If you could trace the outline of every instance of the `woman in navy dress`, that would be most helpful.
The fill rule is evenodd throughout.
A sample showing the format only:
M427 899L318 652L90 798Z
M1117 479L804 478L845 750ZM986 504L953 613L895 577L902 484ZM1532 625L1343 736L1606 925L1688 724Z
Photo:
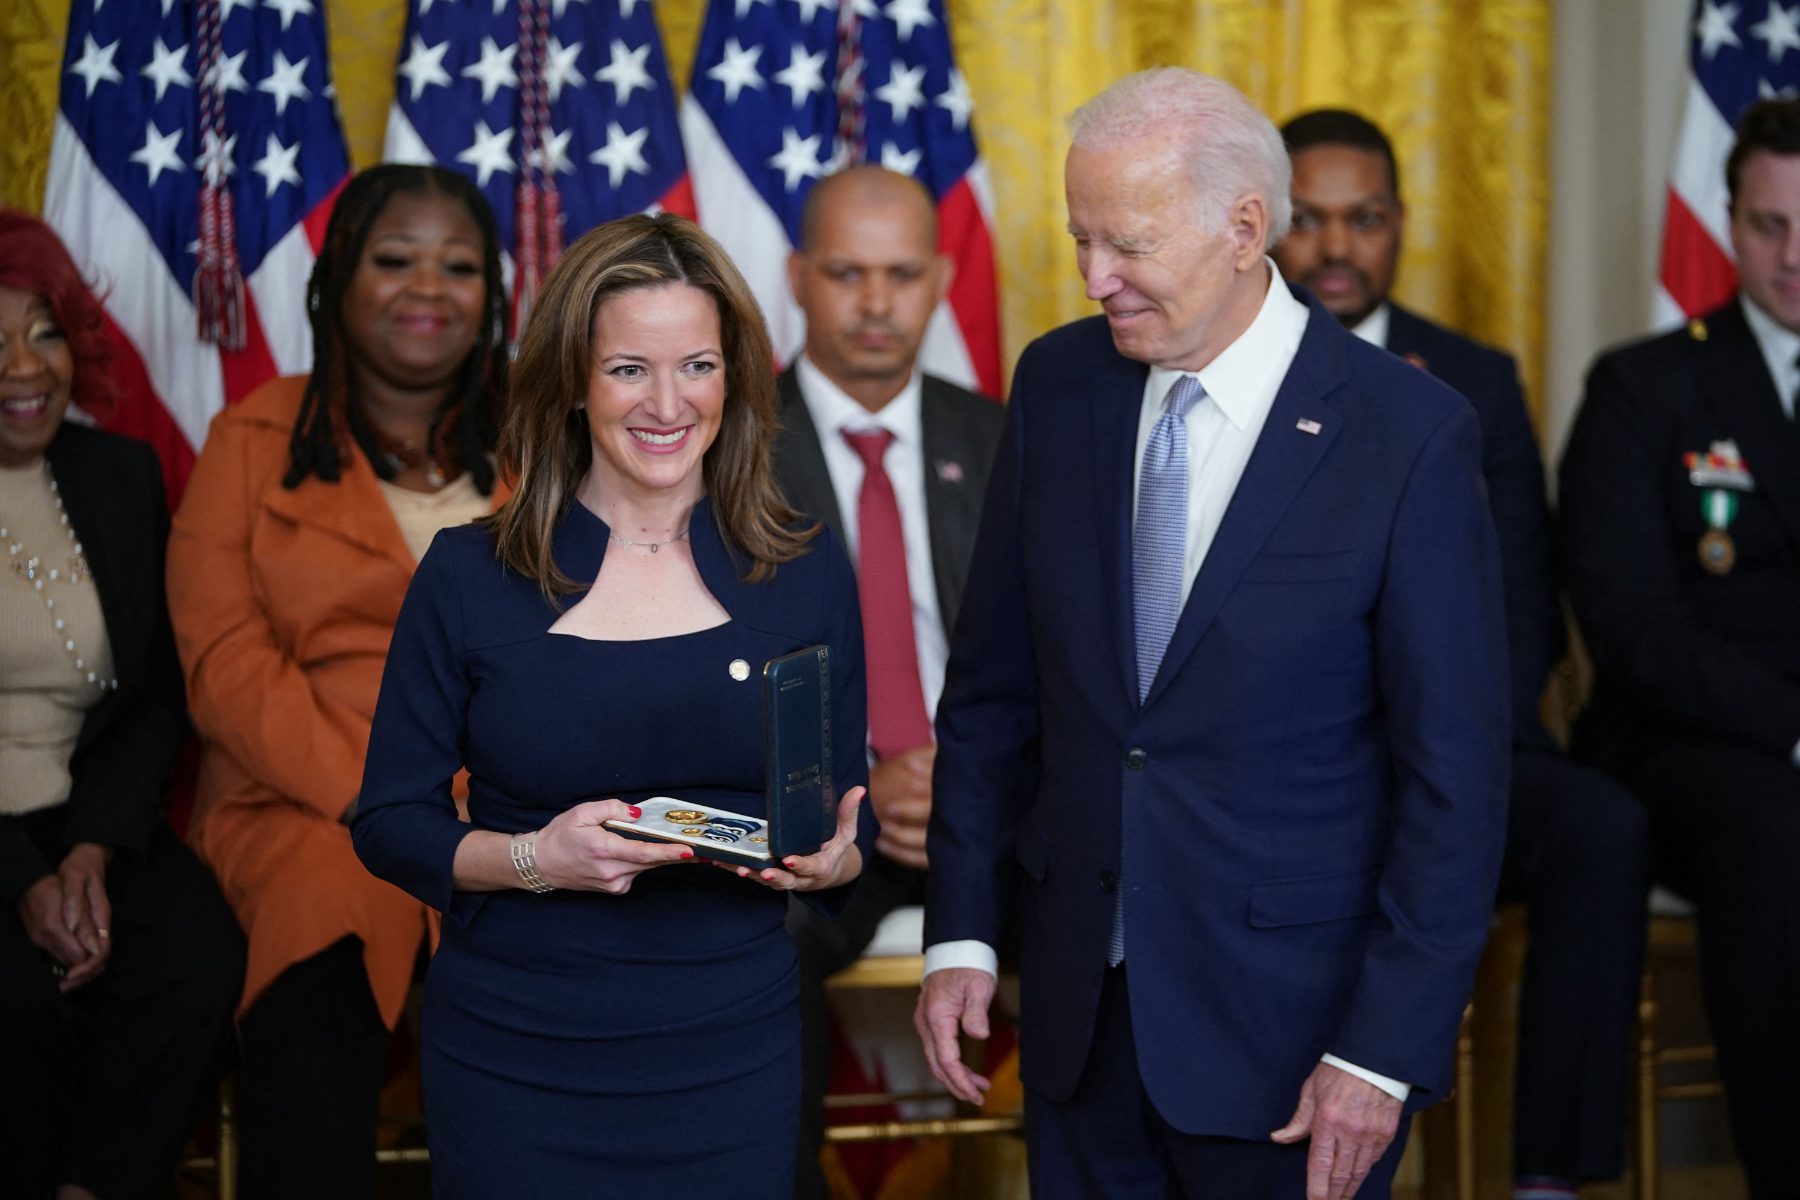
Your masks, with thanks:
M795 954L783 928L787 890L828 912L840 907L873 838L873 821L859 812L866 770L860 618L851 566L827 533L803 526L779 498L768 461L777 412L770 347L750 291L715 241L679 217L614 221L576 241L547 280L522 339L500 452L518 490L493 521L442 532L419 565L393 637L352 832L369 868L447 914L424 990L423 1073L434 1185L439 1200L521 1194L778 1197L789 1196L800 1098ZM837 834L817 852L759 872L696 859L683 846L623 839L601 825L654 794L759 816L764 813L761 664L814 643L831 647L833 759L842 803ZM450 787L459 768L470 771L469 824L458 819Z

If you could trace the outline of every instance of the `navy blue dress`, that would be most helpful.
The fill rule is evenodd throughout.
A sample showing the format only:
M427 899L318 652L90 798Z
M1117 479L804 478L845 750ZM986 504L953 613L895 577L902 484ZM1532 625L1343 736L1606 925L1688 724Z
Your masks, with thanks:
M457 819L450 791L458 767L469 768L472 827L510 833L536 829L581 800L667 795L755 815L764 813L761 666L767 659L816 643L832 648L834 761L840 792L866 781L861 635L854 575L828 533L766 584L748 585L703 501L691 519L691 547L704 582L731 617L726 625L686 635L627 643L548 633L557 616L533 583L498 565L489 534L473 526L441 532L418 568L396 627L376 712L353 836L368 868L446 913L442 940L425 981L422 1061L434 1194L441 1200L519 1195L789 1197L800 1093L795 954L784 930L786 896L701 863L678 863L641 874L624 897L586 891L460 893L451 884L455 846L471 827ZM578 503L555 534L556 560L573 579L594 579L608 544L607 526ZM828 913L841 906L848 888L805 897ZM859 839L868 855L874 822L865 818ZM739 659L751 668L742 681L730 669Z

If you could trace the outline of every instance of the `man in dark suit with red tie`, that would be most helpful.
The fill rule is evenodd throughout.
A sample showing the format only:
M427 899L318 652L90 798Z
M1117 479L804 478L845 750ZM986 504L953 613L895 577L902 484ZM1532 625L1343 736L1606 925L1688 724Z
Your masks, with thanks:
M821 1200L826 1194L818 1160L823 1134L823 1098L830 1066L824 979L857 959L887 912L923 899L934 746L930 727L977 527L980 504L1003 421L1000 405L919 370L917 360L927 327L949 284L950 262L937 251L936 213L929 194L915 181L879 167L858 165L815 184L803 210L801 243L790 259L790 285L807 323L806 351L779 379L783 424L774 449L776 475L791 505L829 525L855 557L862 600L872 762L869 798L882 824L880 839L844 914L829 922L801 904L792 906L788 925L799 949L805 1034L802 1140L797 1170L799 1200Z
M1513 359L1413 313L1390 300L1406 220L1393 148L1381 130L1359 114L1327 108L1297 116L1281 129L1293 161L1294 225L1274 254L1285 275L1310 288L1347 329L1448 383L1470 401L1482 426L1482 470L1501 548L1512 678L1512 789L1500 899L1525 903L1530 943L1521 986L1513 1135L1515 1194L1521 1200L1574 1200L1579 1182L1617 1178L1622 1172L1631 1044L1646 924L1644 905L1650 875L1647 821L1639 800L1604 773L1571 761L1539 720L1539 700L1566 642L1555 583L1543 468Z
M1576 728L1575 746L1627 780L1648 802L1661 871L1667 882L1696 903L1702 983L1736 1144L1753 1198L1800 1196L1800 1161L1793 1152L1800 1102L1792 1077L1800 1054L1800 557L1800 429L1794 421L1800 350L1800 100L1759 101L1744 111L1725 173L1739 289L1723 306L1681 329L1606 353L1593 366L1561 466L1562 537L1570 596L1595 666L1594 700Z
M1503 839L1510 740L1500 562L1480 475L1479 427L1470 406L1442 383L1357 339L1282 276L1266 256L1289 221L1289 158L1273 125L1224 82L1165 68L1124 78L1076 112L1064 178L1075 261L1102 314L1046 333L1020 357L938 714L924 984L916 1020L938 1078L972 1102L987 1084L961 1062L959 1034L984 1035L995 986L994 944L1012 912L1019 928L1021 1072L1033 1193L1041 1200L1387 1196L1400 1149L1403 1112L1445 1092L1456 1032L1487 929Z

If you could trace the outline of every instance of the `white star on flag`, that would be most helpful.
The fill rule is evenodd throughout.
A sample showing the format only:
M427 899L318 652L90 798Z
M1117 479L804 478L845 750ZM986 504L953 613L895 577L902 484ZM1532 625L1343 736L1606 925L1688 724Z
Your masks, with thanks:
M627 135L618 123L609 121L607 146L589 155L589 161L607 167L610 187L617 189L628 171L634 173L647 173L649 168L642 154L642 148L649 131L647 127Z
M821 10L836 10L836 0L793 0L801 9L801 19L803 23L810 25Z
M910 111L925 104L922 87L926 69L923 65L912 67L897 66L888 82L873 91L876 98L888 104L896 123L903 122Z
M967 127L974 106L971 95L965 78L959 69L952 69L949 75L949 84L947 90L935 98L935 103L945 109L951 114L955 128L960 131Z
M1739 11L1736 3L1719 4L1709 0L1705 0L1695 35L1702 41L1701 50L1705 58L1711 60L1722 46L1741 47L1741 42L1734 28Z
M163 99L166 89L171 85L188 87L192 85L192 77L185 68L184 61L187 51L187 45L169 48L159 36L152 50L152 60L139 73L144 77L153 80L156 86L155 96L158 103Z
M793 106L798 110L811 93L824 91L823 67L827 56L823 49L811 55L807 53L804 45L797 43L793 46L789 65L774 76L775 80L791 91Z
M517 75L512 63L518 49L516 42L502 49L489 37L483 37L481 44L481 57L478 62L464 67L461 73L464 77L477 79L482 87L483 104L491 104L499 87L517 88Z
M586 82L577 64L583 42L577 41L565 48L557 37L551 36L548 48L548 59L544 71L549 98L553 102L559 99L565 84L576 87L584 87Z
M264 176L266 188L265 196L272 196L279 186L285 183L298 186L301 181L296 162L300 146L298 138L291 147L283 147L277 135L271 132L268 136L264 155L253 166L253 170Z
M728 103L735 103L743 88L750 87L760 89L764 87L764 82L756 67L763 47L756 44L747 49L741 46L736 38L730 38L727 43L723 60L707 72L708 77L720 81L726 89L726 99Z
M210 130L204 133L201 154L195 165L201 172L207 183L215 185L235 173L234 154L237 134L228 135L221 143L216 134Z
M598 71L595 80L613 85L616 106L623 106L631 97L635 89L653 90L654 82L645 65L652 46L648 43L634 49L628 48L622 40L615 40L611 43L609 64Z
M929 10L928 0L890 0L884 10L887 17L895 22L901 41L908 42L918 27L936 25L936 20Z
M782 171L784 175L784 185L789 192L795 191L802 179L809 178L817 179L822 175L824 167L817 157L821 136L816 134L802 138L792 128L783 130L783 146L780 152L770 158L768 164Z
M167 170L179 173L184 171L185 167L179 156L177 148L183 130L179 127L167 134L161 134L152 122L146 127L145 144L130 155L130 161L142 164L148 169L150 186L154 187L162 172Z
M882 146L881 165L886 169L907 176L913 175L922 158L922 148L915 147L913 150L901 152L896 144L889 142Z
M234 91L247 93L250 89L243 75L244 60L247 56L248 50L232 55L221 55L202 80L202 86L223 92Z
M548 173L573 173L574 166L566 151L572 136L572 129L558 132L553 132L547 141L531 153L530 160L532 166Z
M296 63L289 63L282 51L277 48L274 62L268 75L256 85L257 89L273 97L277 116L283 115L290 99L304 100L311 95L301 77L310 59L303 57Z
M502 171L511 174L515 171L509 148L515 130L509 127L497 132L490 130L485 121L478 121L473 132L473 141L469 147L457 155L457 161L469 164L477 170L477 186L485 187L494 171Z
M1765 19L1749 28L1751 35L1766 42L1770 62L1778 63L1788 49L1800 49L1800 3L1789 9L1779 3L1771 2Z
M82 57L69 68L70 72L84 79L86 96L91 97L97 85L104 82L122 83L122 76L113 63L119 44L117 40L105 47L99 47L90 34L86 36Z
M450 86L453 80L441 64L452 43L445 41L434 47L427 46L420 37L415 35L412 40L411 53L398 69L398 74L408 80L411 85L411 99L418 100L426 87L431 85Z
M262 0L266 6L278 10L281 16L281 24L283 32L287 32L294 17L298 15L312 15L315 10L311 0Z

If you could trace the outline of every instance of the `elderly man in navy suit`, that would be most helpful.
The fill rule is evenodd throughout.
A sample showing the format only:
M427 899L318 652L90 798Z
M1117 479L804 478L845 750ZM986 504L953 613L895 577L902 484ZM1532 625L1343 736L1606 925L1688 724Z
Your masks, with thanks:
M1566 642L1555 582L1543 467L1512 359L1391 302L1405 216L1393 150L1383 131L1358 113L1324 108L1295 117L1281 129L1293 161L1294 224L1273 255L1285 275L1307 287L1357 337L1386 348L1459 390L1473 406L1482 428L1482 468L1501 549L1512 680L1512 792L1499 898L1526 904L1529 944L1521 988L1513 1134L1514 1194L1518 1200L1575 1200L1580 1181L1618 1178L1622 1171L1630 1055L1646 926L1645 899L1650 880L1648 822L1641 802L1608 775L1571 761L1539 720L1539 699Z
M1480 475L1480 428L1467 402L1427 374L1360 341L1285 281L1266 254L1289 224L1289 160L1275 127L1228 84L1167 68L1125 78L1076 113L1064 181L1078 267L1104 314L1048 333L1020 358L938 716L925 982L916 1019L937 1075L959 1096L976 1100L988 1083L959 1060L957 1033L986 1034L997 932L1015 907L1020 927L1022 1064L1033 1189L1042 1198L1385 1196L1400 1152L1402 1111L1444 1094L1461 1010L1485 938L1503 842L1510 739L1501 565Z

